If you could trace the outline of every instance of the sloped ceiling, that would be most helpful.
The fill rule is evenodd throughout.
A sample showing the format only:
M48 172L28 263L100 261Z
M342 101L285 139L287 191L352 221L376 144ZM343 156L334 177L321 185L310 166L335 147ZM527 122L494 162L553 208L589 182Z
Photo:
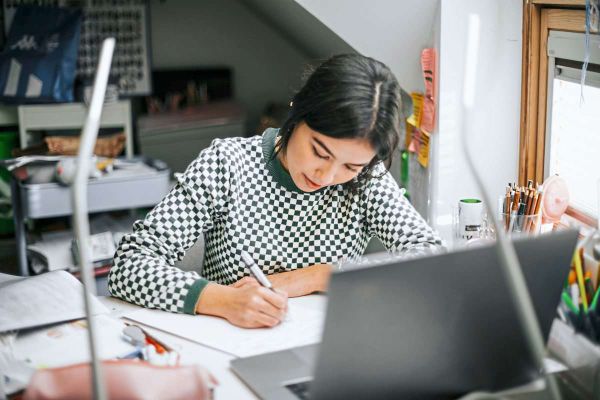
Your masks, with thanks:
M294 0L238 0L277 31L299 50L312 60L318 60L325 59L335 54L355 52L353 48L329 28L298 3Z
M439 31L438 0L240 0L269 23L310 58L325 58L335 53L346 52L354 50L382 61L389 65L406 91L423 90L423 81L420 69L419 56L423 48L432 46L435 32Z

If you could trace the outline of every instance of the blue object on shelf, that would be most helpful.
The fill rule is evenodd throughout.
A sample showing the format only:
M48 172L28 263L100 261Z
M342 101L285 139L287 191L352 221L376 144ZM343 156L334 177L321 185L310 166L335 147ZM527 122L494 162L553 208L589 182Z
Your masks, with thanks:
M0 56L0 101L16 104L35 103L74 102L73 88L76 70L82 15L81 10L68 8L35 6L25 5L17 8L9 31L4 52Z

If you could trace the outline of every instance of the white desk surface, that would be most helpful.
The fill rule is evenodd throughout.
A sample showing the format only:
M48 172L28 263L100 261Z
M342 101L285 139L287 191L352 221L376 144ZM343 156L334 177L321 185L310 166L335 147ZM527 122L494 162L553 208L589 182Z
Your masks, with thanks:
M230 361L235 358L229 354L159 330L155 328L144 327L148 332L175 349L180 353L181 363L185 365L198 364L208 369L220 383L215 390L215 398L230 399L258 399L248 388L229 368ZM112 297L99 297L100 301L111 310L111 316L119 317L125 313L139 309L140 307ZM301 298L303 305L310 308L324 309L326 305L326 295L311 295Z
M208 369L220 383L215 391L215 398L232 399L257 399L253 392L230 370L229 365L234 356L216 349L182 338L155 328L145 327L149 332L160 340L179 351L181 358L181 363L185 365L198 364ZM513 390L506 391L507 398L515 400L539 400L546 399L548 395L544 392L541 379ZM126 313L140 309L140 307L112 297L99 297L100 301L111 310L111 316L118 317ZM298 299L307 308L325 310L327 297L323 295L310 295ZM551 366L552 369L561 370L562 366Z
M204 367L212 373L219 383L215 390L216 397L226 399L254 399L258 398L248 388L230 369L230 363L235 357L230 354L163 331L159 328L145 327L147 331L176 350L180 355L180 360L183 365L192 365L196 364ZM514 400L544 400L549 397L542 388L542 382L538 380L522 387L504 393L514 393L505 397ZM139 307L112 297L99 297L99 299L111 312L112 317L118 318L127 313L141 309ZM324 310L327 302L327 297L323 295L310 295L295 300L300 301L304 309L319 310ZM550 369L560 370L564 368L561 364Z

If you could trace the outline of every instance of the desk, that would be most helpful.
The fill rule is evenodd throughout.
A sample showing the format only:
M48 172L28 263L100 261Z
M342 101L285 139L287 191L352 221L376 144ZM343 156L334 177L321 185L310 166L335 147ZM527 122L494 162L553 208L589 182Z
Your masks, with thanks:
M215 393L217 398L230 399L257 399L253 392L233 373L229 367L230 363L235 357L229 354L195 342L167 333L155 328L145 327L150 333L174 348L180 352L182 365L199 364L206 368L215 376L219 383ZM510 394L504 398L513 400L546 400L548 395L543 390L543 383L539 380L530 384L523 386L524 393ZM100 297L101 302L111 310L111 316L118 317L141 308L139 307L112 297ZM307 307L325 310L327 297L323 295L310 295L302 298L303 304ZM565 398L570 399L580 398L568 394Z
M230 363L234 356L198 343L167 333L155 328L145 327L149 333L170 346L180 353L182 365L189 365L198 364L208 369L220 383L215 392L216 398L227 399L258 399L253 393L230 369ZM113 317L119 317L126 313L140 309L139 307L112 297L101 297L100 301L110 310ZM548 398L547 394L539 390L541 381L537 381L532 384L525 386L534 392L515 394L505 397L512 400L544 400ZM314 309L325 309L327 296L319 295L312 295L302 298L304 306ZM560 378L564 399L573 399L590 398L585 395L581 396L582 392L566 385L570 383Z
M181 363L185 365L194 364L198 364L208 369L216 378L220 382L215 392L215 398L226 399L258 399L239 378L230 370L229 366L230 362L234 357L226 353L173 335L154 328L144 327L151 334L156 336L156 338L177 349L180 353L181 359ZM128 312L141 308L131 304L112 297L100 297L101 302L111 310L111 315L118 317ZM326 296L322 295L305 296L302 300L307 307L324 309L326 305Z

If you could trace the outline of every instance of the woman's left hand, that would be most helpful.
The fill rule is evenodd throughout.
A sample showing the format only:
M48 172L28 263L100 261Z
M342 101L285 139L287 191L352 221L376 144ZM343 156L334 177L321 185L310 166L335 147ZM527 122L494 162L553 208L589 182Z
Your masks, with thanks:
M289 297L297 297L313 293L319 291L323 292L327 290L329 280L331 273L331 266L324 264L315 265L287 272L271 274L267 276L274 288L286 291ZM230 285L235 288L239 288L248 285L260 285L258 281L252 277L245 277Z
M247 285L256 286L260 286L259 282L254 278L249 276L243 278L232 284L230 286L234 288L240 288Z

